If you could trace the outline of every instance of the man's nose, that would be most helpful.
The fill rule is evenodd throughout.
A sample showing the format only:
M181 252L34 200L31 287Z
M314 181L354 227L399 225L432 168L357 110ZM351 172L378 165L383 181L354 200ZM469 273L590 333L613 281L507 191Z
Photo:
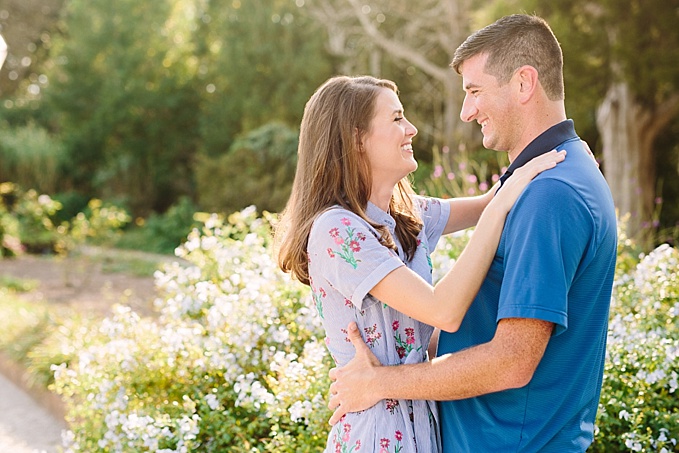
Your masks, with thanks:
M477 110L472 100L470 100L469 95L465 95L461 110L460 115L461 120L465 122L472 122L477 113Z

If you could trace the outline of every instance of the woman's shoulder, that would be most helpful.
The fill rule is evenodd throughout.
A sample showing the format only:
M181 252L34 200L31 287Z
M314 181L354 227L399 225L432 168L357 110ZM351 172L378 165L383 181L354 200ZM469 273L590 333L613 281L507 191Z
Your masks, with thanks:
M414 206L418 209L420 214L423 215L432 209L432 208L441 206L442 202L442 199L434 197L419 195L413 195L411 198Z
M316 229L325 229L327 226L331 228L341 226L370 226L367 222L357 214L340 206L336 205L329 208L320 213L313 222L312 231Z

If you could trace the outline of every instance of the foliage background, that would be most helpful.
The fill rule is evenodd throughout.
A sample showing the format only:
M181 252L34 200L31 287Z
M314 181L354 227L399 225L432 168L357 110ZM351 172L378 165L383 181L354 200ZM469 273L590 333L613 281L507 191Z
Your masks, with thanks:
M231 212L252 204L279 212L288 196L291 174L288 167L273 177L263 174L262 160L286 159L286 165L294 167L293 141L270 141L251 158L235 156L245 150L241 144L269 127L289 128L291 138L296 134L306 100L325 79L340 72L369 73L395 80L401 88L403 103L421 131L414 145L422 168L414 175L419 189L424 191L434 169L435 149L449 148L448 163L456 166L463 152L474 162L495 161L486 153L479 153L479 129L472 127L447 136L443 128L456 117L454 93L459 93L456 76L447 67L452 50L469 32L508 12L534 11L548 18L562 42L566 61L566 105L581 134L601 158L602 145L595 119L596 111L614 77L611 68L618 64L634 89L639 105L652 107L678 90L679 68L674 64L679 38L673 25L679 18L679 1L654 0L652 5L616 0L592 3L533 0L513 0L508 2L455 0L442 9L440 2L327 0L163 0L154 1L56 0L4 0L0 6L0 29L11 50L0 76L0 178L68 202L72 216L92 198L104 199L126 208L135 218L164 213L184 196L200 210ZM679 205L673 202L679 191L679 122L676 118L660 134L653 147L657 193L654 213L646 221L661 233L661 240L673 241L679 219ZM370 36L357 10L377 27ZM621 37L613 47L610 34Z
M669 94L677 94L678 0L648 2L611 0L597 2L529 0L471 2L320 0L3 0L0 4L0 29L11 50L0 76L0 247L3 257L31 251L64 251L85 239L169 253L182 241L179 251L192 265L165 269L156 276L161 291L158 320L143 318L123 306L107 321L36 313L3 292L4 345L18 346L40 382L49 383L69 401L70 451L218 451L223 450L316 451L325 439L327 412L323 409L329 363L306 293L275 270L268 247L268 216L241 209L252 204L277 213L286 201L294 169L297 129L306 100L325 79L340 72L369 73L395 80L401 88L403 103L421 131L415 143L421 169L413 176L419 191L442 196L474 194L489 188L507 163L494 152L479 151L478 133L456 134L454 144L441 139L447 88L418 65L367 36L354 12L358 9L379 24L384 35L399 38L439 67L447 67L451 40L508 12L535 11L549 18L563 45L566 62L567 107L580 132L600 157L602 142L596 127L596 110L613 78L611 55L624 68L641 106L653 106ZM622 234L609 340L610 347L594 451L674 451L677 439L678 263L674 247L640 248ZM679 216L679 120L673 119L655 141L657 196L651 223L659 243L676 241ZM424 36L413 23L442 4L459 9L455 25L429 18L442 28L427 28ZM442 273L465 244L465 235L442 244L435 266ZM617 46L611 46L612 23L623 32ZM196 211L235 213L230 216L195 216ZM127 225L133 229L121 238L117 230Z

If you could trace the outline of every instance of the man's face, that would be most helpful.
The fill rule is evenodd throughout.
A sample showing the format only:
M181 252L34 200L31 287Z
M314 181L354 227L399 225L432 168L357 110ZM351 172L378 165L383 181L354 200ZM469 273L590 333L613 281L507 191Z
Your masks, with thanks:
M485 73L484 69L488 57L487 54L479 54L465 61L462 65L460 70L463 80L463 88L466 93L460 116L463 121L468 122L476 120L481 126L484 147L495 150L509 152L512 159L513 152L518 154L521 150L514 149L519 137L518 116L516 112L516 103L512 91L512 81L500 86L495 76Z

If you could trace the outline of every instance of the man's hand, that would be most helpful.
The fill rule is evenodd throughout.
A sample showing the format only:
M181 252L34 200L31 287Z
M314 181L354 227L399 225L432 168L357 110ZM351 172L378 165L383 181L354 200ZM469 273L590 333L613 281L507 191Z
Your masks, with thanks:
M356 354L352 360L343 367L330 369L329 376L333 382L330 387L331 397L327 406L334 411L329 423L334 426L346 413L356 412L370 408L382 399L377 393L374 383L377 369L381 364L363 340L355 322L351 322L347 329L349 339L356 350Z

